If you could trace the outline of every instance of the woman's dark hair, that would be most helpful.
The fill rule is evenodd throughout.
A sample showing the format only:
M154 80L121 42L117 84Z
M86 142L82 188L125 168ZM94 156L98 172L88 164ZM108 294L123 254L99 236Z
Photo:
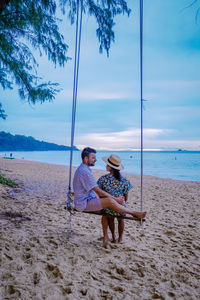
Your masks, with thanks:
M121 181L121 175L119 170L112 168L113 174L113 175L117 180Z
M81 154L82 160L86 157L88 157L90 153L96 153L96 150L92 148L88 147L87 147L83 149Z

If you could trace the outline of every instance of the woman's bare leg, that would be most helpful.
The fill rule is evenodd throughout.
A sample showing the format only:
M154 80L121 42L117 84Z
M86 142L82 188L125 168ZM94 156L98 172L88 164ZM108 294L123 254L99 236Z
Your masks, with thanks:
M121 243L122 243L123 234L124 230L124 220L122 219L118 219L118 235L119 233L118 242Z
M108 221L106 216L102 216L101 223L102 223L103 237L103 247L104 247L106 248L109 242L108 231Z
M111 232L112 236L112 242L115 243L116 242L115 231L115 227L114 218L112 217L107 217L108 221L109 228Z

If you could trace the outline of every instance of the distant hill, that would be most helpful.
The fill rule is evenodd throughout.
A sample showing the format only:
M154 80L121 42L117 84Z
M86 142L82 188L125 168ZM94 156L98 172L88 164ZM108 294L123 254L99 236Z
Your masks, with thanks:
M12 134L1 131L0 134L0 151L40 151L61 150L70 150L71 147L62 145L58 145L54 143L50 143L42 141L37 140L34 138L30 136L27 137L23 135L12 135ZM78 152L78 150L74 145L74 150Z

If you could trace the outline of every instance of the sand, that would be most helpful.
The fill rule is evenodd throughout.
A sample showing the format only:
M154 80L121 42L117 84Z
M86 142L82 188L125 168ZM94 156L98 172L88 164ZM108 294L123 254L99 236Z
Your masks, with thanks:
M68 167L28 161L17 159L12 160L0 158L0 171L20 184L16 189L0 185L0 235L0 269L0 299L34 300L45 299L51 300L74 299L194 299L200 299L200 241L199 237L200 197L200 182L189 182L145 176L144 181L144 206L147 211L146 225L142 228L138 222L125 220L124 244L110 244L106 250L102 245L102 233L100 223L101 217L82 213L75 213L72 218L72 235L68 235L69 226L68 219L68 213L64 208L68 183ZM133 185L129 198L128 205L136 210L140 210L140 176L126 175ZM105 172L93 169L93 173L96 179Z

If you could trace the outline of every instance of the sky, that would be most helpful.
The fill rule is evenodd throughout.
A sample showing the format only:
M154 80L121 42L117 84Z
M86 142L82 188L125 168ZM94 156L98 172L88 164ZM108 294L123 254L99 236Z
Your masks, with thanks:
M180 148L186 150L200 150L200 14L197 14L200 1L198 0L191 6L192 0L144 0L144 31L143 44L144 48L143 73L144 77L143 88L144 107L143 112L144 142L144 149L176 150ZM132 150L140 148L140 75L139 62L140 58L139 23L139 0L128 0L128 4L132 11L130 16L120 16L115 19L115 43L111 46L109 58L105 53L100 54L96 31L97 26L93 17L84 16L83 20L78 91L75 136L74 144L80 149L86 146L94 147L98 150ZM56 97L54 101L41 104L31 105L20 100L16 87L5 91L0 88L1 101L8 116L5 121L0 119L0 130L14 134L21 134L27 136L32 136L37 139L64 145L70 145L74 55L75 26L71 26L64 16L61 29L69 46L67 55L72 58L64 68L54 67L45 56L40 57L38 53L34 53L39 64L38 74L46 81L58 82L62 90Z

